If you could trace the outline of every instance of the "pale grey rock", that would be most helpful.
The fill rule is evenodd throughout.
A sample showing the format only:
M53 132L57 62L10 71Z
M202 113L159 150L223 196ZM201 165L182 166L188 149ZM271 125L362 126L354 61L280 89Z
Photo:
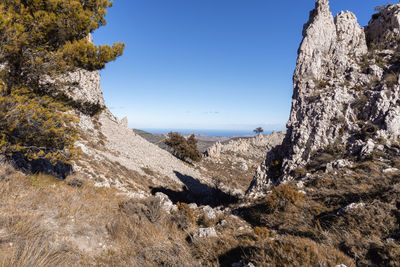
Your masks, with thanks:
M85 156L73 162L73 169L85 175L90 179L96 179L97 185L117 188L125 194L130 196L143 195L148 196L141 180L135 178L136 176L127 175L127 172L132 172L143 177L156 186L163 187L173 186L179 188L186 186L192 192L199 195L207 195L211 194L213 182L209 177L204 176L197 170L193 167L186 165L168 152L149 142L134 133L130 128L123 126L117 118L106 108L106 109L95 117L80 114L80 122L78 127L84 129L85 133L88 137L78 142L78 145L84 150ZM145 173L143 169L151 165L151 169L156 177L152 177ZM111 165L116 167L111 172L107 166ZM105 145L99 146L93 146L92 143L97 144L102 142ZM182 180L182 177L192 177L187 180ZM93 161L102 163L97 165L92 164ZM118 169L122 171L114 171ZM92 174L96 174L95 178Z
M351 210L362 208L366 207L365 206L365 204L361 202L362 203L352 203L341 209L337 212L338 215L342 215L346 213Z
M395 37L400 36L400 13L399 4L391 5L386 8L377 14L371 19L367 28L368 38L373 41L377 43L386 43L387 40Z
M348 267L344 264L338 264L340 265L336 265L335 267Z
M195 210L199 207L198 206L196 203L190 203L189 206L190 209Z
M195 234L193 236L194 239L205 238L216 237L218 236L216 231L214 227L211 227L207 228L199 228Z
M235 189L232 191L232 195L238 197L239 199L243 197L245 194L245 192L243 190L239 189Z
M70 73L63 78L65 81L74 83L72 85L64 88L63 90L66 95L72 99L80 103L97 104L102 107L105 105L101 89L100 80L100 75L98 71L88 71L83 69L72 73Z
M159 192L158 191L155 195L156 198L160 201L161 205L162 208L168 213L172 212L177 210L177 206L173 204L173 203L166 194Z
M395 138L399 137L400 135L400 107L398 106L394 107L390 107L390 108L387 113L385 120L387 131L389 134L391 136Z
M82 69L78 70L56 78L46 77L45 76L42 82L51 84L58 80L65 82L68 85L59 90L74 101L83 105L97 105L100 107L104 107L105 105L100 82L100 75L98 71L90 71ZM86 38L93 43L93 40L91 34Z
M220 142L216 142L213 146L209 147L206 152L206 156L213 158L219 158L221 153L222 148L222 144Z
M235 267L255 267L255 265L254 264L250 262L247 264L243 261L239 261L239 262L234 263L230 266Z
M396 241L396 240L392 238L388 238L384 241L387 243L395 243Z
M246 172L247 170L248 172L248 168L249 169L247 164L245 162L241 162L239 166L239 167L241 170Z
M384 145L377 145L376 148L376 150L380 151L384 151L385 147Z
M348 148L348 153L364 156L369 154L373 151L377 137L382 137L387 140L399 138L400 134L400 87L398 81L400 77L390 77L391 84L386 83L387 68L377 65L374 58L370 59L366 56L368 52L367 39L371 43L383 42L386 47L375 52L388 61L394 55L393 48L397 46L397 42L392 40L394 36L399 36L400 28L399 24L400 4L392 5L388 7L370 21L369 26L364 29L358 24L356 16L350 12L341 12L334 19L329 9L329 0L317 0L315 8L310 14L310 20L304 25L303 34L303 40L298 51L297 65L293 77L294 90L290 117L288 122L286 135L283 142L268 152L265 162L257 170L254 178L247 192L249 197L262 197L270 187L293 178L291 172L297 168L306 166L314 152L325 148L330 145L341 144ZM370 134L367 142L358 135L368 127L368 123L373 125L378 129Z
M203 212L207 219L212 220L216 219L217 217L217 215L213 208L212 208L209 206L204 206L202 209Z
M121 119L121 125L126 127L130 127L128 125L128 119L129 118L125 117Z
M384 168L383 173L387 174L390 173L394 173L399 171L399 169L395 168L388 168L386 169L385 170Z
M296 186L301 189L304 188L304 182L302 181L300 181L296 183Z
M335 169L341 169L347 167L351 167L353 163L350 161L346 159L340 159L335 161L334 161L327 164L326 168L326 172L329 172Z
M370 141L369 139L363 147L362 147L360 155L362 156L366 156L370 155L373 151L375 147L375 143L370 139Z
M384 72L383 69L376 65L372 65L370 66L369 66L368 70L369 74L370 74L380 79L381 78L382 78Z

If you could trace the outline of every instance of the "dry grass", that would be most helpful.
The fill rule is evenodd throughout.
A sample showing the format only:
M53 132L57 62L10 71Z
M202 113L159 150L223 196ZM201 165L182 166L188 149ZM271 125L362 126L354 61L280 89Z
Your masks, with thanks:
M160 266L194 266L209 265L218 262L218 251L212 259L197 249L197 244L204 241L192 241L191 237L198 228L197 222L201 214L193 211L184 203L179 204L179 210L172 214L167 214L162 210L159 202L153 197L141 200L129 199L118 191L108 188L95 188L88 180L80 187L68 185L68 181L59 181L48 175L27 176L0 166L0 173L6 178L0 180L0 259L0 266ZM215 242L215 247L208 246L208 249L215 251L220 244ZM217 249L222 253L231 246Z
M392 149L374 154L357 162L352 168L346 168L333 173L325 173L324 168L310 167L311 176L305 180L305 194L297 190L293 182L273 189L267 197L250 206L234 209L243 219L226 213L214 220L208 220L201 210L193 210L185 203L178 203L178 210L169 214L165 213L156 199L152 197L141 200L130 199L114 189L93 187L90 181L85 181L81 187L67 185L69 180L59 181L48 175L25 176L8 166L0 166L0 266L207 266L228 266L237 261L251 262L257 266L334 266L341 263L350 266L397 266L400 261L400 172L383 173L385 169L400 166L398 151L394 145ZM317 152L313 159L323 164L344 154L341 147L333 146L326 150ZM215 227L219 236L208 238L192 238L199 227ZM349 204L361 202L366 206L344 212L338 212Z
M12 174L8 171L7 180L0 181L0 243L0 263L6 266L61 266L74 264L97 253L103 249L97 242L105 243L107 238L105 228L106 222L112 218L112 211L118 208L117 203L121 198L113 189L97 189L90 185L85 185L79 188L68 186L66 182L60 181L51 176L43 175L26 176L13 170ZM3 173L9 166L0 168Z
M288 184L275 189L267 198L248 208L239 209L244 218L255 226L265 227L270 231L279 236L279 242L265 244L252 250L256 254L248 257L261 265L276 262L270 266L299 266L304 265L311 266L314 260L322 261L329 266L334 262L327 261L329 255L345 255L347 260L351 259L358 266L400 266L400 172L383 173L383 170L398 166L399 155L396 150L387 149L383 152L377 152L355 164L352 168L347 168L326 174L324 168L313 168L311 178L306 179L305 188L306 194L296 202L293 193L277 194L277 192L293 191ZM338 212L343 208L352 203L365 203L362 207L348 210L347 212ZM305 255L299 248L300 244L305 244L310 247ZM276 208L277 203L283 202L278 199L284 199L282 208ZM329 150L319 154L325 156L330 155ZM324 251L316 250L317 246ZM321 165L327 161L321 160ZM292 257L290 264L287 260ZM281 260L276 261L274 256ZM314 258L315 252L318 257Z

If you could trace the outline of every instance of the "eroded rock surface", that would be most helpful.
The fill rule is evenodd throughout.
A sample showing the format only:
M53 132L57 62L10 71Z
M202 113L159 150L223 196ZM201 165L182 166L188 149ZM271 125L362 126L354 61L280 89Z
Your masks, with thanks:
M400 88L399 84L400 54L398 44L400 33L400 4L390 5L374 15L366 28L360 27L354 14L350 12L342 12L334 18L330 12L328 0L317 0L315 8L310 14L310 18L303 28L303 40L298 51L297 65L293 76L294 90L290 118L287 124L287 133L282 145L276 147L268 153L265 163L259 167L248 193L254 196L263 192L273 185L293 179L295 170L305 167L315 153L328 147L344 147L348 154L358 154L363 151L373 152L375 146L370 145L383 140L389 145L400 136Z

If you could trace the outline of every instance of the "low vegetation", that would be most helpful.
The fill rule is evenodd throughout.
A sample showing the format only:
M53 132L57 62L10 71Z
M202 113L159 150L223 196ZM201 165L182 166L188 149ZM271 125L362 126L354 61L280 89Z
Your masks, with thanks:
M174 152L175 155L179 158L183 160L200 161L201 159L201 155L197 147L197 140L193 134L188 137L187 139L183 136L180 134L176 132L171 132L168 134L168 138L163 142L172 148Z

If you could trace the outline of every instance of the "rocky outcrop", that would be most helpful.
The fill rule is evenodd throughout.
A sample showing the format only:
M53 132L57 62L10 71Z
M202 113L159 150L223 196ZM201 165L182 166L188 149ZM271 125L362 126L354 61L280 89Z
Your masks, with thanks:
M88 71L83 69L69 74L64 78L68 82L72 82L72 85L64 88L64 93L69 97L75 101L84 104L84 103L101 105L99 106L104 107L104 101L101 89L100 82L100 75L98 71Z
M61 91L64 94L78 105L83 107L80 109L86 110L85 105L95 105L102 109L105 105L103 95L101 90L100 77L99 71L91 71L80 69L76 71L62 76L55 79L49 78L51 77L46 77L44 83L48 83L52 84L57 80L61 80L65 85ZM91 37L90 33L87 39L93 43L92 35Z
M245 138L233 139L226 143L217 142L213 146L209 147L205 153L205 156L211 158L217 158L221 157L221 154L228 153L235 154L239 154L244 157L257 157L264 156L266 152L273 147L281 143L285 135L283 132L273 132L272 134L266 135L259 134L258 136L251 138Z
M303 27L303 40L298 51L297 65L293 76L294 90L290 118L287 124L287 133L282 144L269 152L265 163L259 167L248 193L254 195L265 190L271 186L294 178L294 171L301 167L305 167L314 154L330 146L343 146L349 154L359 154L364 147L383 139L390 141L397 139L400 133L400 120L399 51L397 46L400 29L399 17L400 4L390 5L374 15L368 26L364 28L360 27L354 14L350 12L341 12L334 19L330 11L328 0L317 0L315 8L310 14L310 19Z

